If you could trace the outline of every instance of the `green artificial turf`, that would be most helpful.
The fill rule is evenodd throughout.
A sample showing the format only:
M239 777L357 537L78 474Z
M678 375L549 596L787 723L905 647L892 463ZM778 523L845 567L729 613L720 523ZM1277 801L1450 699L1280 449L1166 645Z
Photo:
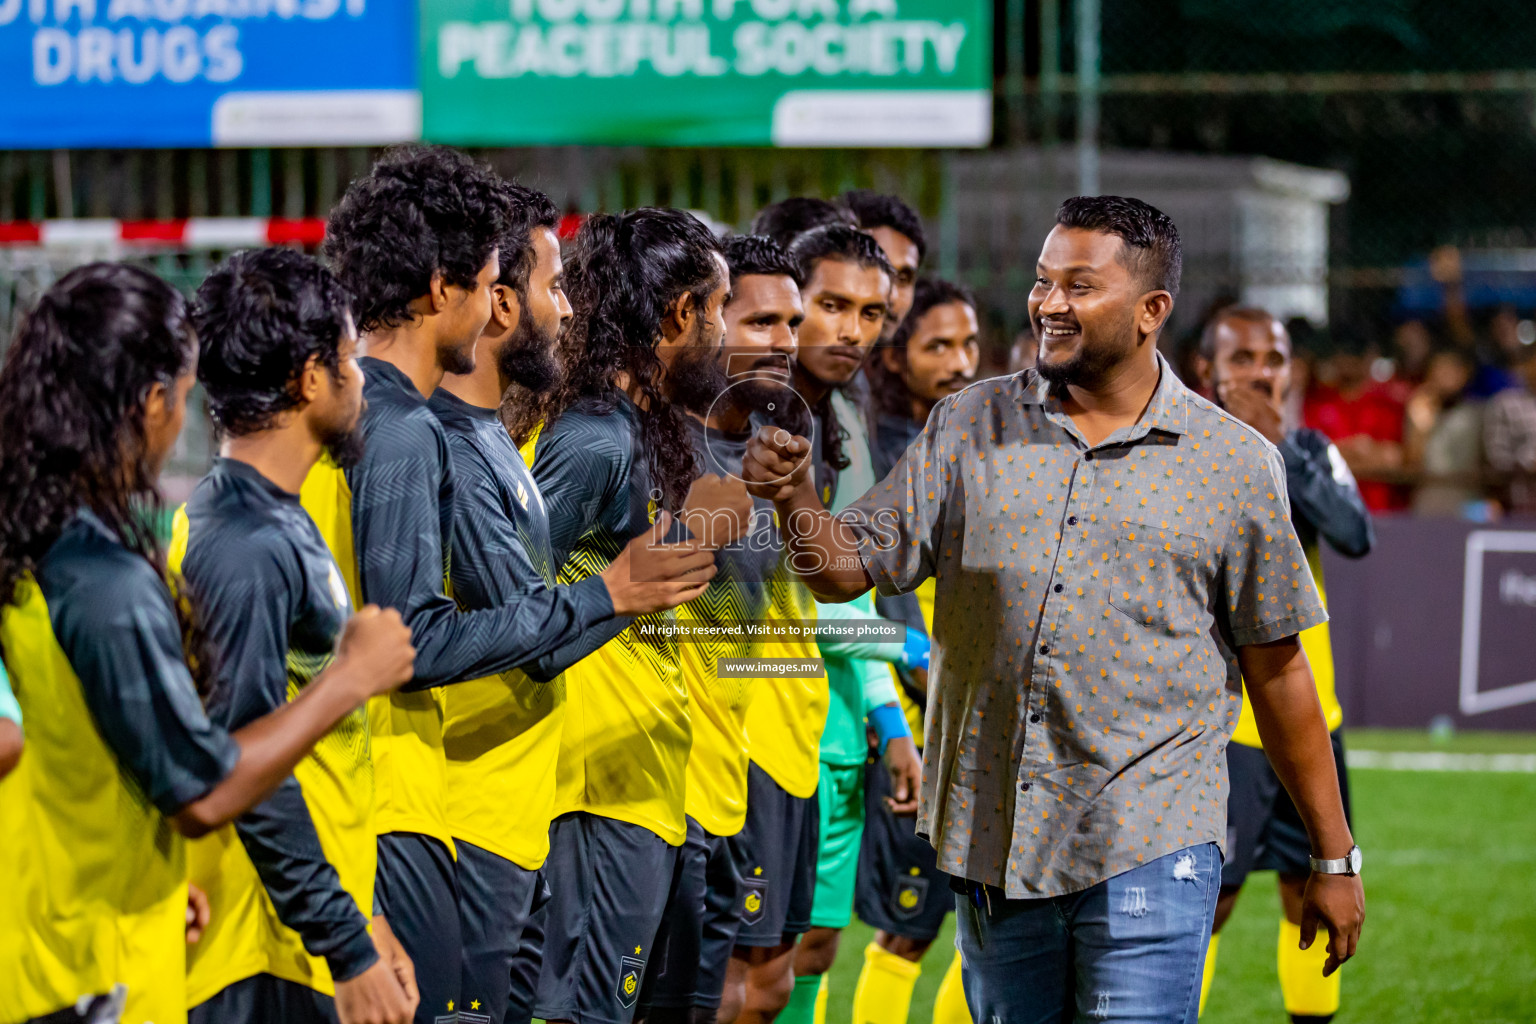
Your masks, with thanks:
M1536 1020L1536 773L1355 770L1352 775L1356 836L1365 853L1367 920L1357 958L1345 969L1342 1010L1336 1024L1530 1024ZM1254 875L1223 935L1217 974L1203 1024L1285 1024L1275 976L1278 902L1271 874ZM1406 731L1350 730L1345 743L1358 750L1438 750L1456 753L1536 753L1536 735L1461 732L1447 739ZM852 996L871 931L857 923L846 931L832 975L827 1024L850 1023ZM929 1022L935 993L952 953L952 926L928 953L913 1002L910 1024Z

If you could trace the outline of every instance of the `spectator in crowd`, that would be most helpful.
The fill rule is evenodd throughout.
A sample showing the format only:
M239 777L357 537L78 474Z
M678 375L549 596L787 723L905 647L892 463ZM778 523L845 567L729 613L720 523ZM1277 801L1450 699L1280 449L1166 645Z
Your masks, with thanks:
M1403 466L1422 475L1412 503L1413 510L1420 515L1461 516L1469 503L1481 499L1482 405L1470 399L1470 388L1478 371L1473 359L1464 349L1444 349L1431 356L1424 383L1416 390L1406 405L1403 428Z
M1509 512L1516 515L1536 516L1536 345L1520 346L1515 353L1515 368L1522 386L1500 392L1489 401L1484 418L1484 448L1487 466L1495 476L1495 487Z
M1428 324L1421 318L1411 317L1400 322L1393 328L1391 357L1395 363L1393 377L1385 383L1393 398L1405 405L1415 389L1424 381L1430 359L1436 347L1435 335Z
M1026 328L1017 335L1008 351L1006 366L1006 373L1011 375L1035 366L1038 353L1039 344L1032 331Z
M1478 349L1480 364L1472 386L1469 391L1477 397L1488 397L1506 390L1522 388L1522 380L1515 366L1524 347L1519 336L1520 315L1512 304L1503 303L1488 318ZM1482 382L1485 388L1480 391L1477 386Z
M1282 398L1283 423L1287 430L1296 429L1304 423L1304 407L1306 398L1316 379L1315 365L1324 347L1326 335L1305 316L1293 316L1283 324L1292 345L1290 383Z
M1305 425L1321 431L1333 440L1360 483L1361 494L1372 512L1400 510L1408 506L1408 491L1398 481L1404 464L1403 437L1403 405L1370 376L1371 352L1362 336L1347 330L1334 335L1335 348L1326 360L1326 383L1319 383L1307 397L1304 407Z
M1472 375L1463 389L1467 397L1481 401L1518 383L1504 366L1505 361L1498 339L1498 317L1488 324L1488 330L1481 333L1476 329L1467 299L1463 267L1459 251L1455 246L1442 246L1429 253L1430 276L1442 287L1445 332L1452 344L1466 354L1472 363Z

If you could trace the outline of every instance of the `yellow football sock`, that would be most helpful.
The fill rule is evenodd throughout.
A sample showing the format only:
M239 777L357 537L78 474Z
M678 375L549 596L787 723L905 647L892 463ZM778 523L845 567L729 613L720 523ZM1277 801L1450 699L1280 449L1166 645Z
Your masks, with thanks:
M921 965L887 951L872 941L864 951L864 964L853 996L853 1021L857 1024L907 1024L914 986L921 972Z
M1205 1007L1213 979L1220 938L1219 933L1213 933L1209 942L1204 963L1198 1013L1202 1015Z
M935 1001L933 1016L933 1024L972 1024L972 1019L966 999L963 985L961 956L957 948L953 959L942 980Z
M1341 979L1339 970L1329 977L1322 976L1327 957L1327 930L1320 928L1311 948L1304 951L1299 948L1300 927L1281 917L1277 955L1279 980L1285 1009L1291 1015L1328 1016L1337 1013L1340 1007Z
M829 975L822 975L815 1001L814 1024L826 1024L827 1010L829 995Z

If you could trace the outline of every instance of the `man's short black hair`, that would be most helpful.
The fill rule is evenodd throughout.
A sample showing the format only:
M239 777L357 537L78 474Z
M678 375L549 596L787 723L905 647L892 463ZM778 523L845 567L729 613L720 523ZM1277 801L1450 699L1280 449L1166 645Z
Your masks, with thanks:
M724 255L730 270L730 279L733 289L740 277L756 275L787 276L799 286L804 284L798 267L790 258L785 248L768 236L762 235L735 235L725 239L722 246Z
M1116 196L1077 196L1065 200L1058 209L1057 222L1059 226L1114 234L1124 242L1125 259L1122 263L1140 277L1149 288L1168 291L1173 298L1177 299L1182 271L1182 249L1179 234L1172 220L1160 211L1139 199Z
M912 307L891 338L889 347L904 355L908 344L921 318L933 308L952 303L968 305L973 311L977 309L977 303L973 293L965 286L935 277L922 277L916 282Z
M755 235L767 235L787 250L799 236L817 227L836 224L857 227L857 223L851 211L825 199L801 196L788 198L764 207L753 219L750 232Z
M1236 305L1221 308L1211 315L1202 331L1200 339L1199 352L1202 357L1209 360L1214 360L1216 356L1216 340L1219 327L1228 320L1237 320L1252 323L1281 323L1278 318L1266 310L1257 307Z
M495 250L506 221L496 175L489 168L450 148L409 145L388 150L367 175L352 182L330 217L323 251L353 299L358 329L363 332L399 326L410 320L409 304L429 292L433 275L440 270L448 284L470 289Z
M205 391L211 416L220 430L236 437L268 428L276 415L300 403L295 384L311 356L333 373L339 369L339 350L349 306L349 296L335 276L314 258L286 247L238 252L213 271L198 288L192 315L200 349L197 376Z
M504 208L504 228L498 240L500 271L498 282L513 289L520 299L525 299L529 278L535 262L532 240L533 230L542 227L557 231L560 221L560 212L545 193L507 180L499 180L497 186Z
M789 258L798 268L803 282L810 282L818 263L827 259L843 260L865 268L880 269L891 282L895 280L895 272L880 246L871 235L857 228L841 224L831 224L815 228L799 236L788 249Z
M844 193L841 203L852 212L860 229L869 230L881 227L889 228L907 237L918 249L920 263L926 258L927 246L923 224L916 211L898 196L866 190L852 190Z

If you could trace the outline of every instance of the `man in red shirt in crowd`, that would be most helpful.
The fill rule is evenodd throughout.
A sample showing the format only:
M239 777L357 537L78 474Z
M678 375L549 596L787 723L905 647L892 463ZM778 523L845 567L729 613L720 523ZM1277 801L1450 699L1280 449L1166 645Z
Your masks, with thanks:
M1335 377L1332 387L1320 383L1304 403L1305 424L1326 434L1333 441L1356 477L1366 506L1374 512L1406 509L1409 493L1406 486L1385 480L1403 469L1403 405L1370 376L1370 357L1362 339L1346 335L1337 339L1339 347L1330 359Z

